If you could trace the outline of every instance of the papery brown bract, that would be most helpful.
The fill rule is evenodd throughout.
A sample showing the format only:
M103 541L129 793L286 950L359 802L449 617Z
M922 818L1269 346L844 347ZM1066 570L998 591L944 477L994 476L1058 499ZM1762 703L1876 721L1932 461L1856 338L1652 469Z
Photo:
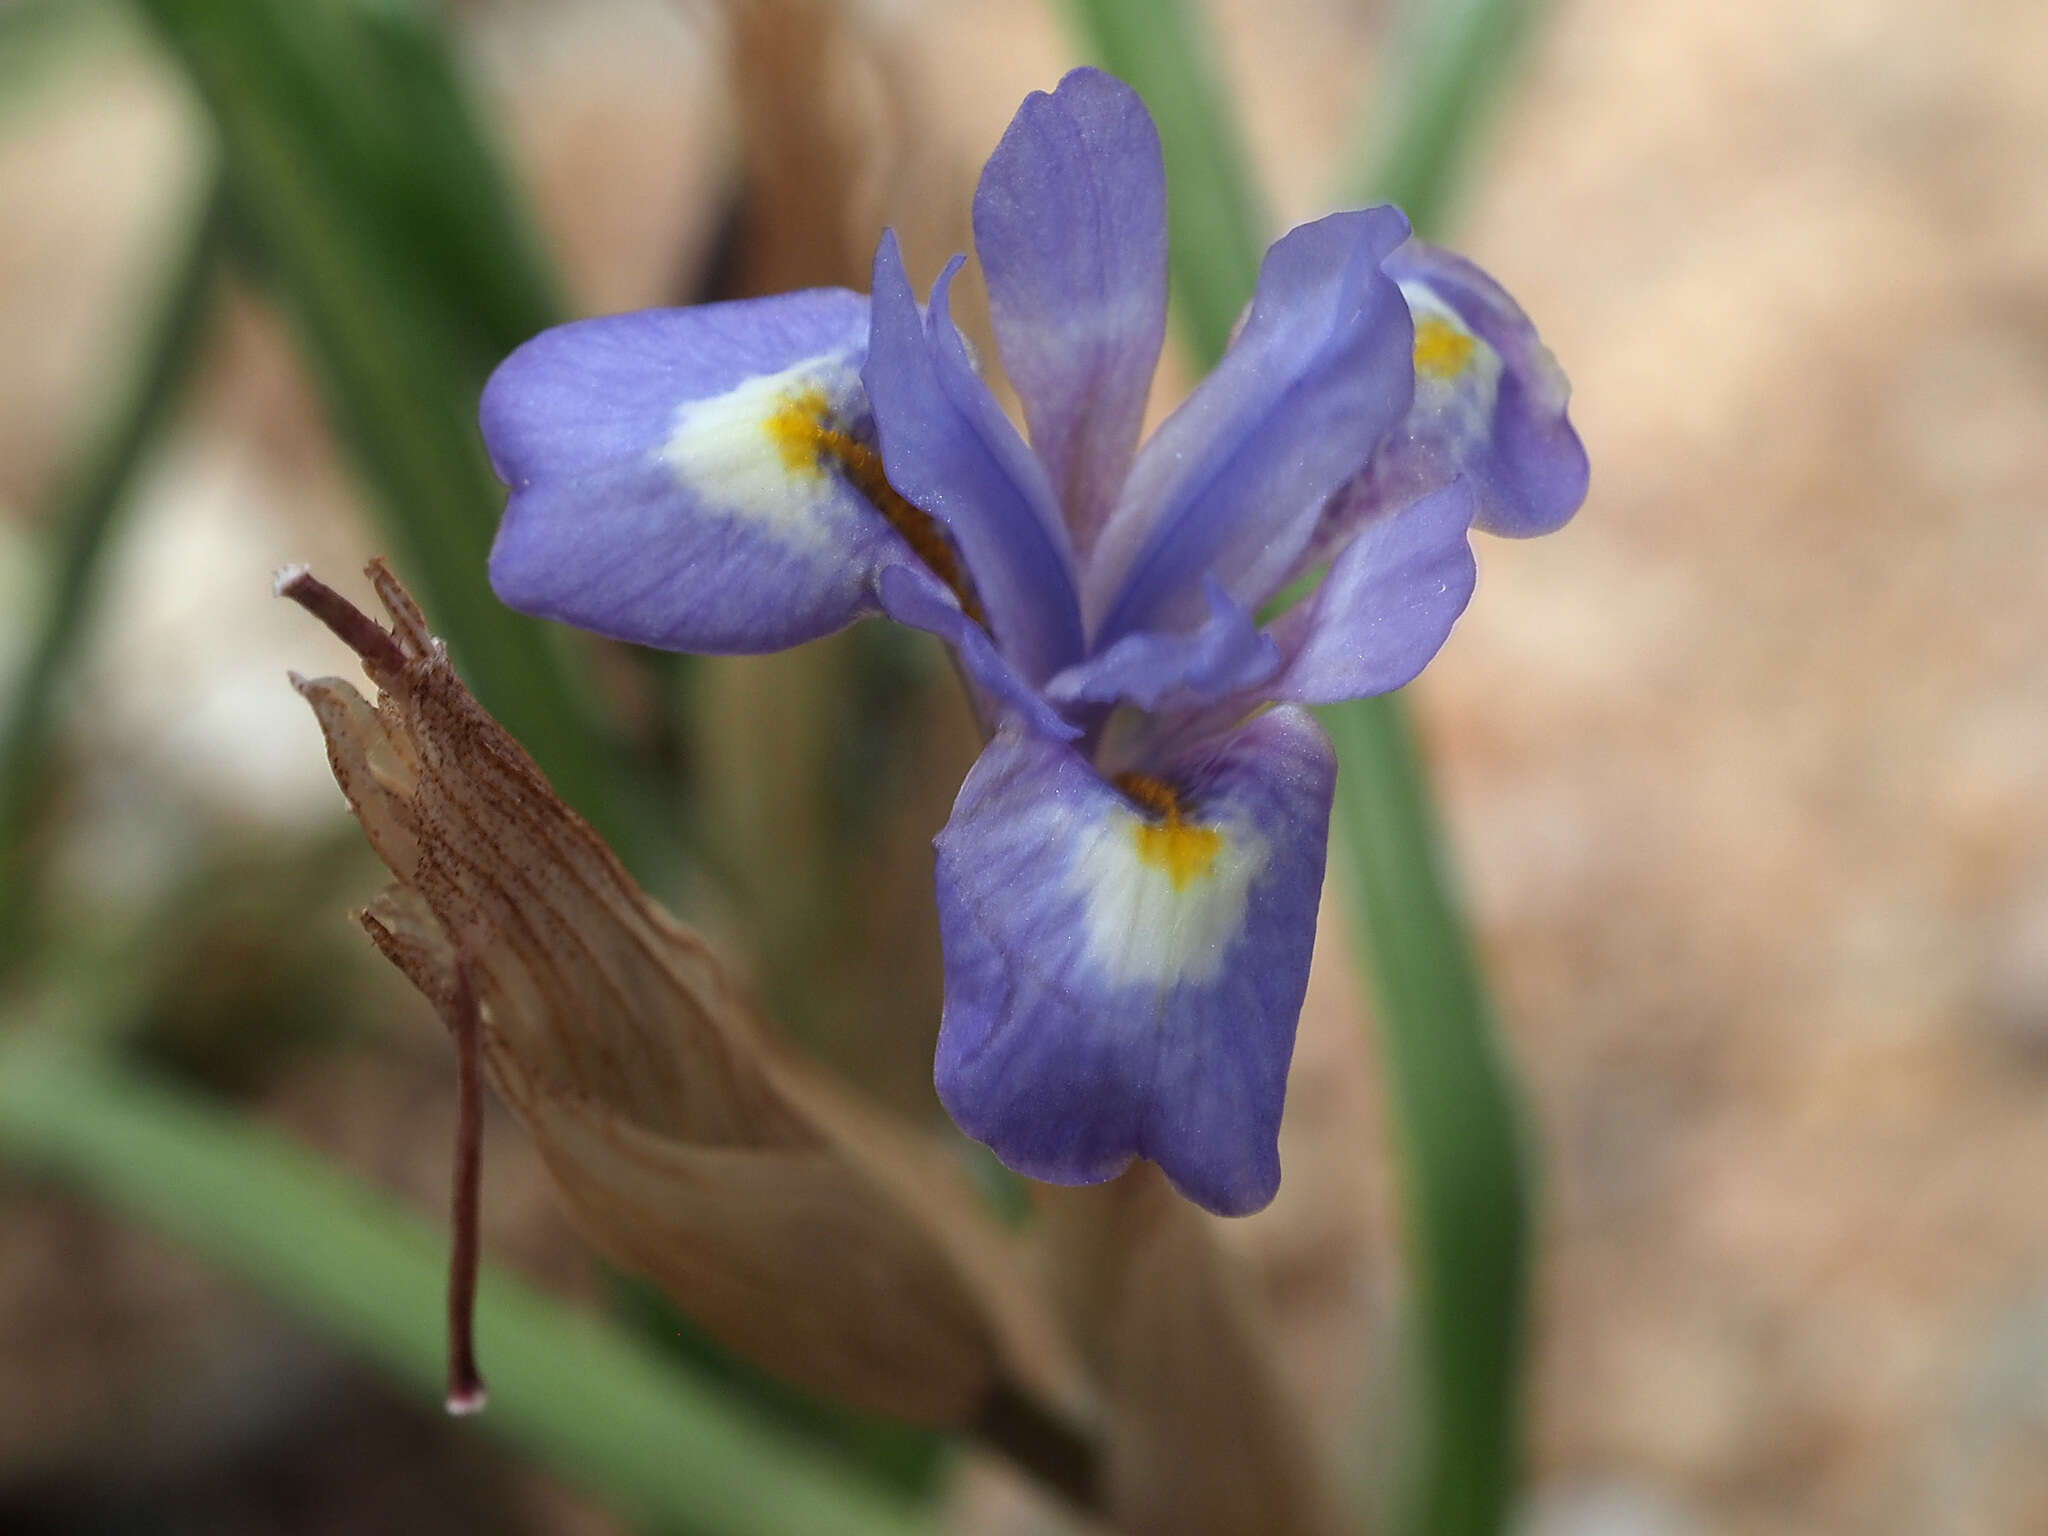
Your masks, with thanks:
M876 7L847 6L842 0L723 0L730 82L742 161L737 224L699 299L740 298L819 286L867 287L876 228L895 224L914 250L949 250L964 234L965 172L945 134L935 131L914 62L914 28Z
M683 1309L730 1349L799 1385L867 1410L938 1424L973 1423L996 1401L1021 1397L1063 1415L1086 1410L1086 1386L1016 1244L983 1214L960 1174L939 1152L853 1097L784 1043L739 992L702 941L655 906L586 823L560 802L525 753L469 695L409 597L380 562L368 573L395 625L395 647L356 645L381 696L375 707L341 679L293 680L319 717L336 778L395 883L361 917L373 941L447 1015L463 969L482 1001L484 1058L494 1087L530 1130L577 1224L603 1253L660 1284Z
M1108 1406L1103 1501L1119 1529L1137 1536L1331 1536L1347 1527L1302 1415L1280 1376L1264 1300L1238 1255L1218 1242L1215 1219L1176 1195L1156 1168L1141 1164L1108 1184L1086 1189L1044 1189L1042 1206L1068 1309L1089 1352Z
M909 1117L938 1115L931 1070L943 980L929 846L981 741L950 673L886 626L858 626L792 652L731 658L692 674L697 729L690 740L691 804L746 940L745 953L779 1024L835 1072L880 1103ZM748 298L813 287L867 288L877 228L898 228L921 271L969 238L970 168L939 125L917 64L918 31L911 18L838 0L719 0L737 156L733 212L691 301ZM994 353L978 291L967 307L984 356Z

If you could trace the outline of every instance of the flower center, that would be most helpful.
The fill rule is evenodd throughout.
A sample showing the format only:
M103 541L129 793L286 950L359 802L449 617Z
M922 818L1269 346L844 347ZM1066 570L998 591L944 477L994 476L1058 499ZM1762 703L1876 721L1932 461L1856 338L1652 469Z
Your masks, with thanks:
M952 546L935 520L900 494L887 480L880 453L834 425L830 404L823 389L813 385L787 396L766 421L766 430L791 473L816 473L831 464L881 513L923 563L954 593L965 613L985 630L988 621Z
M1438 379L1452 379L1462 374L1471 363L1476 345L1474 338L1442 318L1433 315L1420 318L1415 324L1413 358L1416 372Z
M1134 827L1134 843L1142 863L1165 872L1176 891L1209 874L1224 844L1224 835L1217 827L1191 824L1183 818L1178 793L1170 784L1152 775L1128 772L1116 776L1112 783L1147 816Z

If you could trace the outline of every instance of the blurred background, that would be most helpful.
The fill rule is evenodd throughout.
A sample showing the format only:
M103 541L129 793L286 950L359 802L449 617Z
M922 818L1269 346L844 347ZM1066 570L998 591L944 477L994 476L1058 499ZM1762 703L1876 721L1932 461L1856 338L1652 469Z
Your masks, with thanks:
M1543 1164L1528 1529L1543 1536L2048 1531L2048 151L2048 9L2024 0L1904 0L1558 0L1540 19L1455 206L1451 237L1517 294L1568 371L1595 478L1588 507L1554 539L1480 544L1480 596L1415 694ZM354 673L339 644L269 592L272 570L297 559L364 601L363 559L388 552L435 613L437 593L373 507L378 471L334 434L271 231L230 205L189 384L91 551L66 521L210 194L216 141L178 52L132 7L18 0L0 12L0 700L32 674L70 572L83 574L7 869L7 1022L72 1018L427 1213L443 1206L454 1091L440 1028L347 920L381 885L284 671ZM972 178L1020 99L1084 57L1058 9L1029 0L469 0L449 13L463 82L533 215L566 312L589 313L864 277L880 223L901 228L920 282L964 245ZM19 1531L628 1530L618 1519L179 1248L77 1194L0 1162L0 1530ZM864 629L790 657L673 664L563 638L545 651L592 679L605 741L647 784L645 876L716 939L796 1033L900 1111L927 1119L940 978L926 847L976 746L941 659L904 637ZM1343 921L1327 913L1292 1086L1279 1202L1229 1230L1277 1305L1290 1381L1333 1443L1354 1435L1398 1342L1399 1240L1380 1086ZM1394 36L1380 0L1215 0L1219 52L1280 228L1328 210L1374 119L1369 90ZM486 1251L577 1306L648 1309L569 1232L517 1127L487 1124ZM970 1461L943 1485L955 1529L1062 1530L999 1471ZM911 1482L936 1476L916 1445L886 1451ZM1169 359L1153 407L1169 407L1189 376Z

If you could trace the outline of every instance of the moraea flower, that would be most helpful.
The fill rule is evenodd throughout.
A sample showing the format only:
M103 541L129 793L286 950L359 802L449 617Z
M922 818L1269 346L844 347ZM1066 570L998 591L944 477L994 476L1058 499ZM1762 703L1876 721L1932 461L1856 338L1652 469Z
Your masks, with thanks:
M955 650L990 737L936 846L947 978L936 1085L954 1119L1020 1172L1064 1183L1100 1181L1147 1157L1188 1197L1219 1213L1255 1211L1275 1193L1283 1090L1313 942L1336 763L1307 706L1397 689L1436 653L1473 589L1469 527L1529 535L1560 526L1584 497L1587 461L1565 415L1567 385L1513 300L1468 262L1416 242L1394 207L1339 213L1288 232L1266 253L1253 303L1223 361L1141 448L1137 437L1166 322L1166 192L1157 132L1135 92L1100 71L1080 70L1025 102L981 175L973 218L1001 359L1023 405L1028 441L995 401L948 310L956 257L920 307L891 233L880 241L870 298L837 289L583 321L537 336L500 367L483 396L482 429L511 496L491 562L493 585L513 607L642 644L713 653L792 646L877 612L940 636ZM1328 566L1314 594L1265 624L1260 611L1297 577Z

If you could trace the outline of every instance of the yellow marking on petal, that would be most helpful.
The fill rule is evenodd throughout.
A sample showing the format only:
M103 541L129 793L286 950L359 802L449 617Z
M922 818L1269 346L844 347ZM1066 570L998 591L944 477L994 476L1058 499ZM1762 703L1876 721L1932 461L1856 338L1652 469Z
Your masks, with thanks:
M767 434L776 447L786 468L793 473L817 475L824 473L827 430L824 424L831 418L830 404L823 388L809 386L784 397L764 423Z
M812 385L785 396L763 424L787 468L794 474L820 475L833 466L888 520L922 562L955 594L966 614L985 629L988 622L952 546L934 519L901 495L887 480L880 453L836 426L830 402L822 389Z
M1176 891L1209 876L1226 841L1221 830L1213 826L1190 824L1182 815L1178 795L1171 785L1151 775L1128 773L1118 775L1113 783L1149 816L1133 828L1135 847L1142 862L1165 873Z
M1413 357L1417 372L1436 379L1449 380L1460 376L1471 364L1477 345L1474 337L1442 318L1433 315L1420 318L1415 325Z
M1137 851L1144 862L1165 872L1177 891L1208 877L1222 848L1224 839L1220 831L1212 827L1192 825L1176 820L1161 824L1142 822L1134 829Z

